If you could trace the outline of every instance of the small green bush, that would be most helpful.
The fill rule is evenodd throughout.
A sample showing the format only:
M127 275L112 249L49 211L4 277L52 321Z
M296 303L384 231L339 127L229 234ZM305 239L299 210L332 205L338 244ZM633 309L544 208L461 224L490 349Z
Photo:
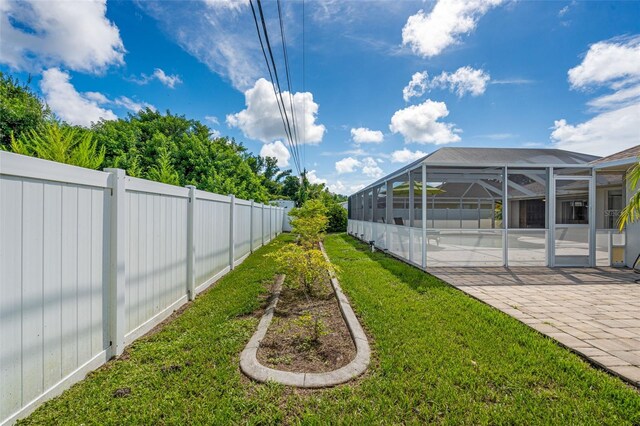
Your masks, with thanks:
M327 227L328 218L327 217L327 209L321 200L316 199L305 202L302 207L292 209L289 215L294 218L291 222L292 232L298 235L300 243L304 248L313 248L318 242L322 240L325 231Z
M105 147L98 148L92 133L83 129L58 124L54 122L43 126L37 130L30 130L17 139L11 136L11 145L12 151L18 154L36 157L52 161L93 169L99 169L105 159Z
M338 203L334 202L329 204L327 208L327 215L328 219L327 232L346 232L348 219L347 216L347 210Z
M303 330L295 335L295 338L298 342L299 349L308 350L319 344L319 339L324 336L330 333L323 321L310 313L311 312L306 312L300 316L291 323Z
M328 272L333 270L332 266L325 258L320 250L316 249L305 249L297 244L287 244L276 252L268 255L273 258L278 266L279 271L286 275L284 286L291 289L300 290L308 296L314 296L321 283L328 278Z

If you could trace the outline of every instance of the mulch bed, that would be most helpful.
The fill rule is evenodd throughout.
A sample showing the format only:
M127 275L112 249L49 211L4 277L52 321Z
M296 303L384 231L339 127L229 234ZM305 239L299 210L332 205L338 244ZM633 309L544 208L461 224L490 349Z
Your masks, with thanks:
M316 290L313 298L308 298L300 291L288 289L284 285L270 326L257 352L257 359L262 365L283 371L313 373L329 372L344 366L354 359L356 351L353 341L342 315L330 282L328 279ZM312 330L309 326L309 313L311 318L320 320L324 330L316 342L311 341ZM308 324L304 325L305 316Z

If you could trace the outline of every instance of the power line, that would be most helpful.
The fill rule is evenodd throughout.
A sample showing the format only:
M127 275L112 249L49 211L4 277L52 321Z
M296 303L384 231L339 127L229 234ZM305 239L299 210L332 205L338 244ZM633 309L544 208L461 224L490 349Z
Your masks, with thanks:
M293 125L293 132L295 149L297 153L298 160L300 158L299 145L299 140L297 128L297 120L294 105L294 100L293 91L291 86L290 69L286 44L286 39L282 16L281 5L281 1L277 0L277 4L280 27L282 45L286 76L289 95L289 102L291 110Z
M285 133L288 129L288 134L291 140L293 148L293 152L295 152L294 159L296 163L298 170L300 169L300 161L297 155L297 152L295 148L295 143L293 140L293 136L291 126L284 101L278 75L277 68L273 54L269 38L266 24L262 7L261 0L256 0L257 2L259 12L265 41L273 69L273 75L274 73L277 87L277 97L279 97L286 124Z
M264 34L264 43L255 8L252 0L250 0L250 4L255 25L265 62L268 70L274 93L283 125L288 144L292 150L292 155L294 160L294 164L299 173L301 173L300 162L293 150L293 137L289 123L285 105L281 95L278 75L271 47L269 41L261 5L259 0L257 0ZM271 62L268 59L265 48L265 43L270 54Z

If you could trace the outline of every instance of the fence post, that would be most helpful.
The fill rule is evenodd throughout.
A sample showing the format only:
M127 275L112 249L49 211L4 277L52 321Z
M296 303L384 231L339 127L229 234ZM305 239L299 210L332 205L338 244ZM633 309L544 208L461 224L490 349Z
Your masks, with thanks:
M235 218L234 220L235 212L235 195L230 195L230 229L229 236L230 234L229 249L229 256L230 270L234 270L235 256Z
M254 208L254 204L255 204L254 200L249 200L251 201L250 212L250 253L253 253L254 249L254 214L253 216Z
M105 168L106 172L110 173L109 184L111 191L110 222L110 251L108 305L108 320L110 348L109 358L122 355L125 345L126 323L126 294L125 290L126 272L125 242L126 238L125 232L126 222L126 192L125 185L126 173L123 169Z
M261 206L262 213L261 216L261 227L262 241L262 245L263 247L265 243L265 239L264 237L265 233L264 220L264 203L262 203Z
M189 189L189 198L187 220L187 294L189 300L195 300L195 237L194 231L195 205L196 197L195 195L196 187L192 185L185 186Z
M273 212L273 206L270 205L269 208L269 240L270 242L273 238L273 216L272 218Z

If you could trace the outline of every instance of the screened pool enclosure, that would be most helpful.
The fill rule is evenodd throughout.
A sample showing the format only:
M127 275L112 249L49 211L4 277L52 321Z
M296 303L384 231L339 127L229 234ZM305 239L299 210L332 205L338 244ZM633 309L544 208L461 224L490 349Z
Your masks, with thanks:
M349 198L348 207L349 214L348 233L423 268L443 266L595 266L624 265L625 234L616 231L616 223L625 198L624 174L628 166L610 167L593 165L598 157L573 152L551 149L443 148L370 185Z

